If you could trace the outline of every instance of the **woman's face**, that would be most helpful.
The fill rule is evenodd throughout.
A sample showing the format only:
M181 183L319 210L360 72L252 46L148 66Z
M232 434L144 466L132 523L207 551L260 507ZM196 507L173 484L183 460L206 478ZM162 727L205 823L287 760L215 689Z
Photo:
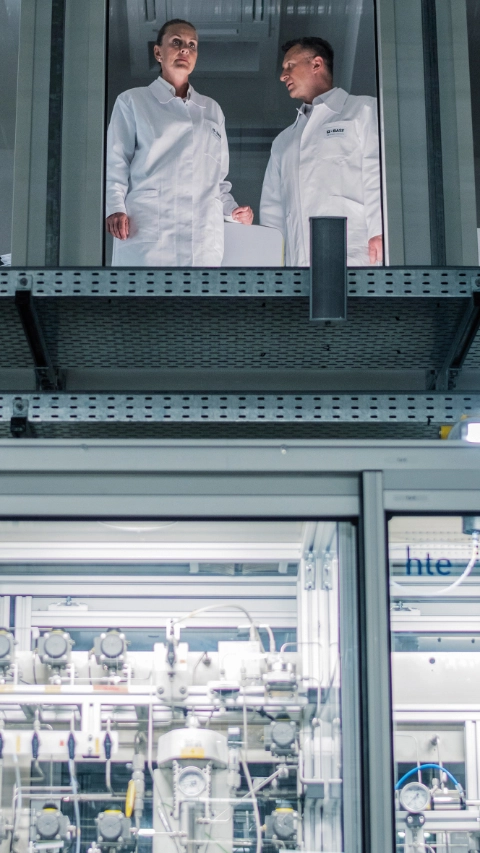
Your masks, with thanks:
M183 70L187 76L193 71L197 60L198 38L196 31L192 28L186 25L173 25L167 29L163 37L162 44L154 46L154 54L157 61L162 64L162 76L171 76L173 72L176 77L179 71Z

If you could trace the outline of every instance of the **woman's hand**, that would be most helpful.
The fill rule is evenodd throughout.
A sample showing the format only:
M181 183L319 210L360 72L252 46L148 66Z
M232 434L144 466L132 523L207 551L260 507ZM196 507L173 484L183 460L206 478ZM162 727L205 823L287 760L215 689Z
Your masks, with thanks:
M247 206L241 206L234 209L231 215L234 220L235 221L245 225L251 225L253 221L254 215L251 207Z
M108 232L117 239L124 240L128 238L129 234L129 220L127 215L122 212L116 212L106 218L106 227Z

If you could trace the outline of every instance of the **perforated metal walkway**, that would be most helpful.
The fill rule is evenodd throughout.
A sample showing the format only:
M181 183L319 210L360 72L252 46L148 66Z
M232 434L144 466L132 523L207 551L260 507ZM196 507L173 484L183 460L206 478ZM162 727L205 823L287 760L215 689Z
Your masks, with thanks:
M90 433L102 424L105 430L171 430L173 425L202 434L221 429L234 436L243 430L264 432L267 422L281 434L302 430L315 436L345 428L361 436L360 424L392 437L392 428L400 425L435 436L439 424L459 417L472 400L480 406L480 337L480 271L476 269L420 269L388 268L348 270L348 320L342 323L309 321L309 269L77 270L1 269L0 274L0 390L5 391L0 429L7 429L15 396L28 404L28 418L38 435L62 427L69 434Z

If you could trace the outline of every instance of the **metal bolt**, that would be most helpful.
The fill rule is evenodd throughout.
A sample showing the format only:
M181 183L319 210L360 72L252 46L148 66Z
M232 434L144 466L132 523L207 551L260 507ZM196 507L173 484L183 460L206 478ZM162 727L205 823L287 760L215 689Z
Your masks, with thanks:
M181 695L185 695L187 691L187 688L184 686L183 686L179 688L179 692Z

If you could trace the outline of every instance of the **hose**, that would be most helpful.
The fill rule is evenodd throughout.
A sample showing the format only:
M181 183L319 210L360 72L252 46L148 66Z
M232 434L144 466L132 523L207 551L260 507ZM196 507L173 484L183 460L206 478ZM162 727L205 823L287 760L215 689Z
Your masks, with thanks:
M458 790L463 793L463 787L453 775L445 768L437 764L430 763L419 766L416 766L402 776L395 786L395 790L398 790L409 777L415 774L419 771L422 771L428 769L436 769L446 774Z
M71 731L67 743L69 758L68 762L70 777L70 782L74 799L73 799L75 818L76 829L75 838L75 853L80 853L81 843L81 837L80 814L78 798L78 785L75 770L75 739L73 734Z
M13 809L13 827L10 838L10 851L14 851L14 843L17 831L19 814L21 813L22 805L22 790L20 769L18 760L18 756L14 753L13 758L15 770L15 782L16 790L14 794Z
M243 712L243 716L244 738L243 749L240 755L240 760L247 783L248 789L253 802L253 808L256 830L256 853L261 853L262 849L262 833L260 815L257 799L247 761L248 751L248 728L247 713L246 698L244 695Z
M470 560L461 576L459 576L450 586L437 590L429 591L427 592L415 590L415 597L428 597L447 594L457 587L462 584L465 579L469 576L477 561L479 552L479 543L480 531L474 530L472 536L472 554ZM400 584L392 579L390 581L391 586L394 587L404 593L407 585Z

